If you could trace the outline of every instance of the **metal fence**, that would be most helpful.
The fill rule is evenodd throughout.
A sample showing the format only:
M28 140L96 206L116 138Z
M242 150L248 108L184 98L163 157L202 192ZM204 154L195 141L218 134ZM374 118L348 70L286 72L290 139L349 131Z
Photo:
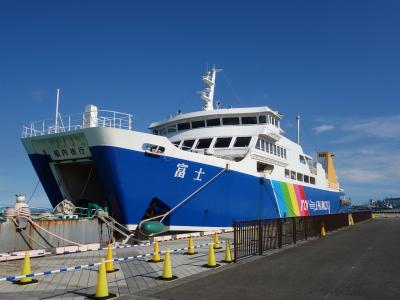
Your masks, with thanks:
M266 251L276 249L289 244L294 244L298 241L306 240L310 237L319 236L323 224L326 232L349 226L349 214L345 214L336 214L316 216L296 217L280 219L255 220L245 221L233 221L234 235L234 257L235 261L242 258L254 255L261 255ZM371 211L352 212L351 215L355 223L363 221L371 218Z

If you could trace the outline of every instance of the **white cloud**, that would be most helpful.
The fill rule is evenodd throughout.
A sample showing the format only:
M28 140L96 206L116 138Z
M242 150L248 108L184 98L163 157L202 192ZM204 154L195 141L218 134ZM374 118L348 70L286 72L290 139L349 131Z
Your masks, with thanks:
M366 135L370 135L381 138L400 138L400 115L395 115L391 116L384 116L372 118L364 119L360 119L350 120L344 123L342 127L343 130Z
M48 95L49 94L45 91L37 90L32 92L31 91L31 95L37 102L41 103L44 102Z
M318 126L317 126L313 128L313 129L316 134L320 134L324 132L330 131L336 128L334 127L336 126L327 124L323 124Z

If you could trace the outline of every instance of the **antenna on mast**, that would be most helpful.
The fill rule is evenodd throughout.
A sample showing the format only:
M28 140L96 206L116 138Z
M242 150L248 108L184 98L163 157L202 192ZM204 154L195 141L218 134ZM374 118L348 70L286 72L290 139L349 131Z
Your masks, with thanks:
M300 115L298 115L296 116L297 124L297 144L301 145L300 144Z
M58 133L58 125L59 109L59 103L60 89L57 89L56 106L55 124L55 133Z
M223 70L221 69L216 69L215 65L214 65L211 70L207 71L207 72L202 78L203 82L208 86L199 92L201 98L205 103L203 110L212 110L214 109L213 105L214 91L215 90L216 74L218 72Z

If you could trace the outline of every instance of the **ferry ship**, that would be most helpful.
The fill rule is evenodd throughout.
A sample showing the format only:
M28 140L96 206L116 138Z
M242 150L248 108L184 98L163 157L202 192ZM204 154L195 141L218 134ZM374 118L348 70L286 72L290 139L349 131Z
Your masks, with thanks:
M202 110L189 113L179 112L165 120L150 124L148 133L133 130L132 115L113 111L99 110L95 105L87 105L83 113L61 117L57 110L55 119L30 123L23 127L22 142L52 206L66 199L78 206L85 207L93 203L107 207L114 218L132 231L146 220L159 220L170 230L208 230L218 228L230 228L233 220L242 220L280 218L338 213L344 209L343 192L337 180L332 152L318 152L316 162L311 156L304 153L299 141L299 130L297 141L289 140L281 127L282 114L267 107L221 108L219 102L214 103L214 96L217 70L214 66L202 78L205 88L199 93L204 105Z

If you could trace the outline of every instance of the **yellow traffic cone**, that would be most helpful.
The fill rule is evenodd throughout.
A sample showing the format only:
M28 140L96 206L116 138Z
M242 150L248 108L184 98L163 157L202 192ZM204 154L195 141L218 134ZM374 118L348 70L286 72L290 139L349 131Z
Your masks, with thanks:
M325 237L326 235L325 226L324 228L324 223L321 223L321 237Z
M219 242L218 234L216 232L214 235L214 249L220 249L222 248Z
M107 274L108 273L112 273L118 271L119 269L114 268L114 266L113 261L109 261L112 260L113 260L112 250L112 246L110 242L108 245L108 246L106 258L107 262L105 264Z
M173 275L172 270L170 254L170 250L168 248L165 254L165 260L164 262L162 275L158 277L158 279L167 281L171 281L177 279L178 277Z
M214 246L216 246L212 243L209 244L209 248L208 263L204 265L203 266L203 267L210 268L215 268L220 266L220 265L216 263L215 255L214 250Z
M101 259L101 264L100 264L98 273L96 291L94 295L89 295L88 298L91 299L113 299L117 297L117 295L112 293L109 293L108 287L107 276L106 268L106 264L104 259Z
M160 257L159 251L160 253L158 241L155 241L154 244L153 256L151 260L148 260L148 262L157 263L157 262L161 262L163 261Z
M348 224L349 226L353 226L354 225L354 221L352 215L353 214L348 214Z
M30 260L30 256L29 251L26 251L23 262L22 270L21 271L21 275L27 275L32 273L31 268ZM32 278L33 277L26 277L12 282L19 285L26 285L35 283L39 282L37 280Z
M231 252L230 248L230 244L229 240L226 240L226 244L225 259L221 262L228 263L232 263Z
M198 253L199 252L195 252L194 243L191 235L190 234L188 241L188 248L187 252L183 253L186 255L194 255Z

